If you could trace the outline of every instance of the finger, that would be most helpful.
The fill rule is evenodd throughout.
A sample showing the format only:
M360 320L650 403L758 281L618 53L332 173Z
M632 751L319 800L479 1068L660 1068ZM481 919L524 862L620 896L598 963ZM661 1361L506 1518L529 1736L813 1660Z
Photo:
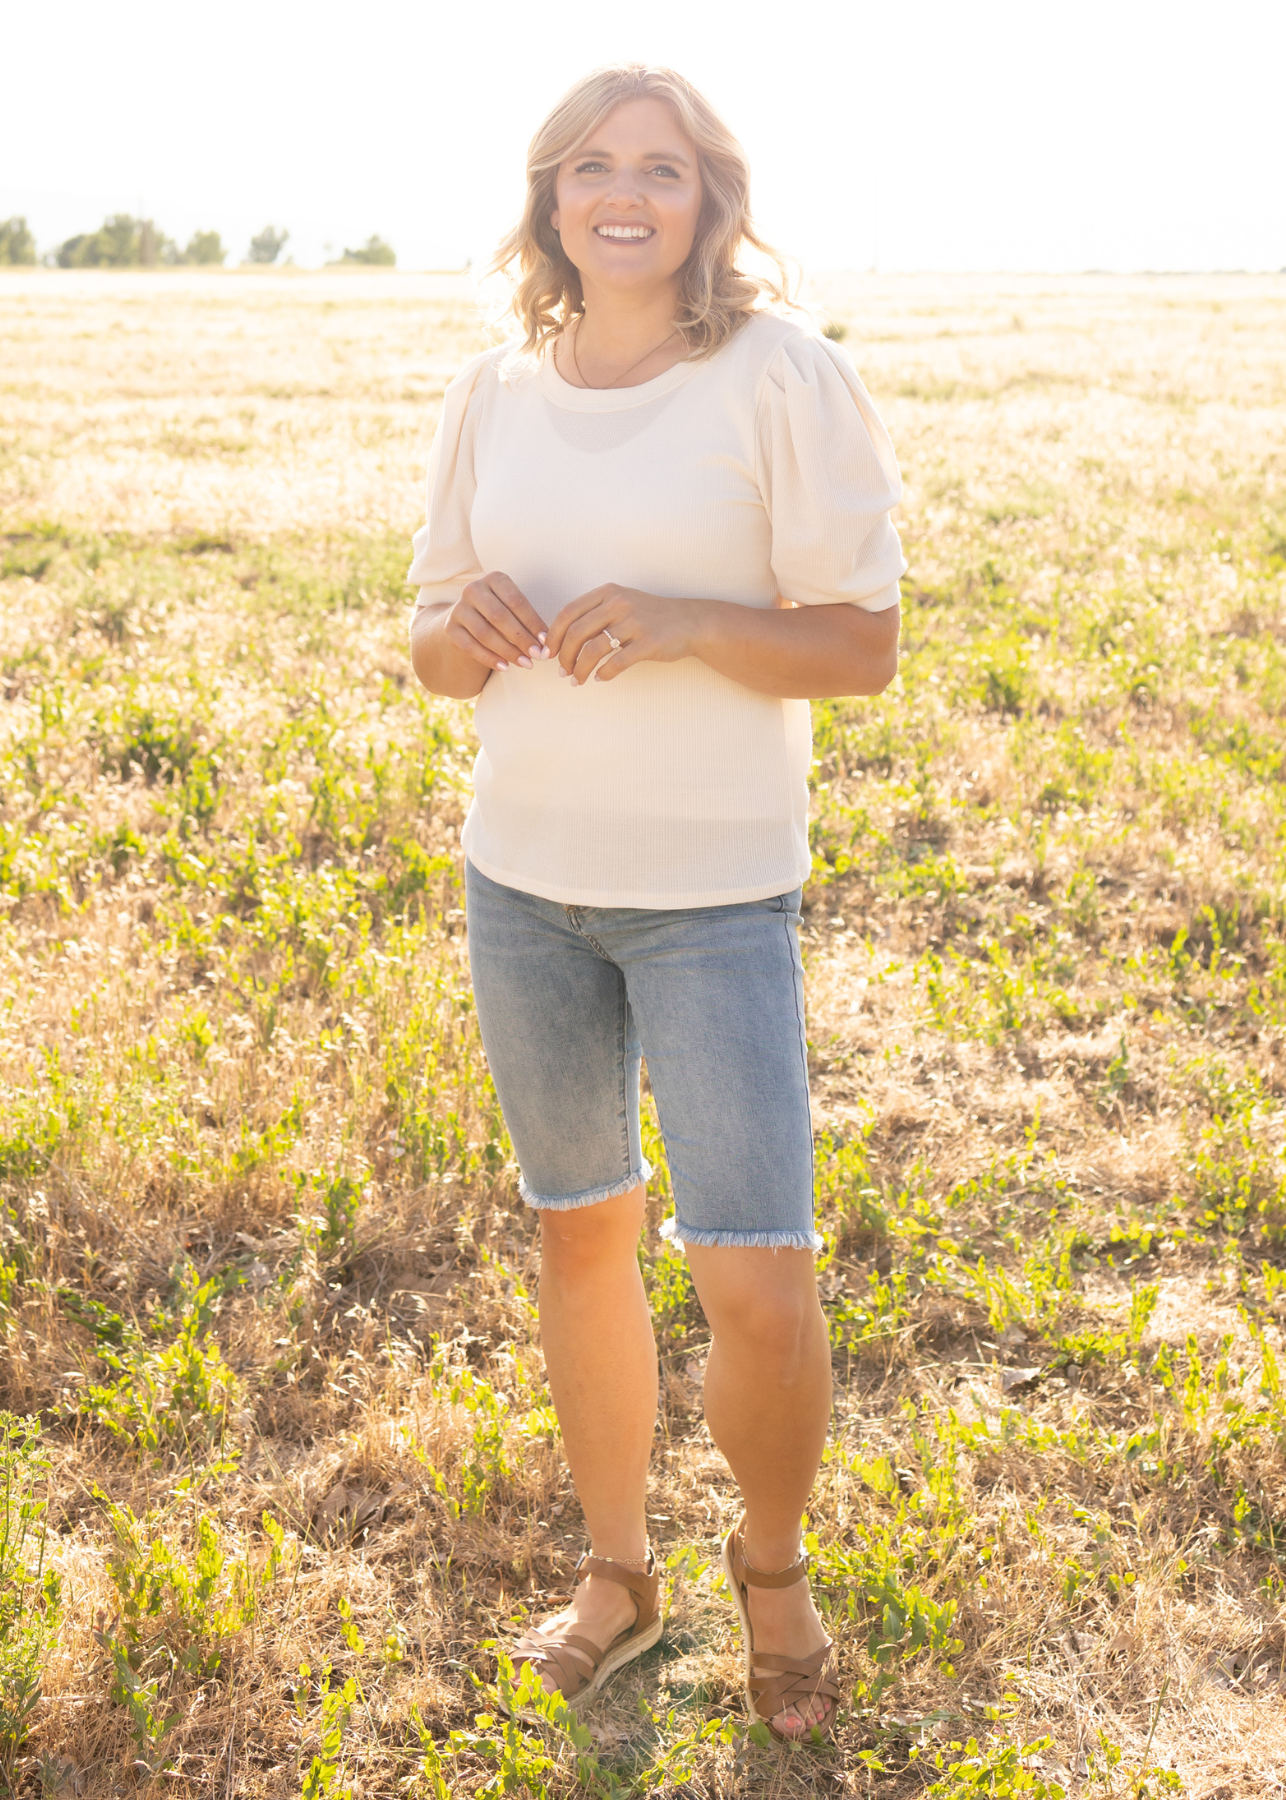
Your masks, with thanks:
M594 678L599 681L610 681L630 667L646 659L648 654L645 642L641 639L629 644L623 644L621 649L604 658L597 668Z
M600 604L568 625L558 655L560 663L569 674L573 671L586 645L593 640L612 632L615 636L614 609L609 605Z
M503 643L503 653L526 666L544 658L545 653L542 645L535 640L536 635L516 618L510 610L490 594L479 597L473 612L479 622L479 632L483 625Z
M538 648L543 655L547 638L547 629L540 615L512 579L502 572L496 572L487 578L487 585L515 622L513 641L530 654Z
M560 671L578 680L582 678L585 671L578 672L587 647L595 642L599 644L598 655L603 655L606 645L602 625L593 619L583 619L576 622L568 631L558 656Z
M505 654L524 662L543 659L544 649L538 639L539 631L534 631L513 612L508 604L498 597L488 584L477 583L466 594L463 610L467 618L473 612L505 640Z
M552 655L558 655L563 648L567 633L580 621L600 607L608 588L598 588L576 598L561 609L548 629L547 645Z
M469 634L494 654L507 659L514 658L515 652L513 644L490 620L486 614L476 607L466 605L458 608L452 623Z
M467 622L457 615L447 628L446 634L449 640L460 649L489 668L504 670L509 668L513 650L500 635L492 630L480 615L472 612Z
M601 629L585 642L573 666L572 673L574 684L578 686L584 684L602 660L614 654L606 629Z

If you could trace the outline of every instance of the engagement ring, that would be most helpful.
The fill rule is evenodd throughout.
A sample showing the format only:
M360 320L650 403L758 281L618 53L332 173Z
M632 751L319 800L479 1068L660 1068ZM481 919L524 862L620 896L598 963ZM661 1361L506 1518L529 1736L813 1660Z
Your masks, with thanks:
M605 631L605 635L610 646L613 651L619 651L621 647L621 642L609 632Z

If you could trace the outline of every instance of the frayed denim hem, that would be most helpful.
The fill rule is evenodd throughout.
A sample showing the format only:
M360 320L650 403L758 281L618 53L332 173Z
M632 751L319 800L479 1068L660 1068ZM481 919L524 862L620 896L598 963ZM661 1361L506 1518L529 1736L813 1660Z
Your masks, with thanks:
M824 1247L824 1239L814 1231L771 1231L702 1230L682 1227L673 1216L664 1222L660 1229L661 1236L680 1248L687 1246L795 1248L817 1251Z
M653 1172L652 1167L644 1157L640 1170L613 1184L570 1195L548 1196L536 1194L522 1176L519 1181L519 1193L524 1202L535 1209L561 1211L590 1206L625 1194L650 1179Z

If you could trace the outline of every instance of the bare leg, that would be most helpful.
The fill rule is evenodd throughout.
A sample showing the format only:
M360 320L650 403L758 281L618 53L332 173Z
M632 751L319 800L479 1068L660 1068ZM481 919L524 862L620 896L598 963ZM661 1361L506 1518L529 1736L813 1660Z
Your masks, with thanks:
M579 1209L541 1211L542 1259L539 1294L541 1337L548 1377L571 1472L587 1523L594 1553L609 1559L638 1559L646 1555L645 1490L658 1402L657 1356L650 1314L637 1259L637 1245L643 1217L644 1191L641 1185L625 1195ZM635 1619L635 1605L621 1585L591 1576L577 1587L571 1606L559 1618L603 1648Z
M799 1553L800 1523L819 1467L831 1410L831 1372L828 1334L816 1292L813 1252L806 1250L693 1246L687 1252L695 1286L713 1333L705 1380L705 1413L709 1427L741 1490L746 1513L745 1556L758 1570L775 1571L791 1565ZM827 1637L805 1581L783 1589L749 1588L755 1644L765 1652L802 1656L819 1648ZM783 1732L799 1734L825 1717L826 1707L815 1702L803 1711L778 1714L774 1722Z

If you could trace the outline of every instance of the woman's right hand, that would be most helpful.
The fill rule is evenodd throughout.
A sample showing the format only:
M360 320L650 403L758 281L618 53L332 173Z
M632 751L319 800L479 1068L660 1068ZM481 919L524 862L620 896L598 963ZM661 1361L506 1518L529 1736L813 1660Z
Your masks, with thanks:
M459 599L448 608L442 628L450 644L487 670L507 670L512 662L523 668L531 668L536 661L547 659L550 653L545 646L546 629L543 621L513 581L502 572L493 572L467 584Z

